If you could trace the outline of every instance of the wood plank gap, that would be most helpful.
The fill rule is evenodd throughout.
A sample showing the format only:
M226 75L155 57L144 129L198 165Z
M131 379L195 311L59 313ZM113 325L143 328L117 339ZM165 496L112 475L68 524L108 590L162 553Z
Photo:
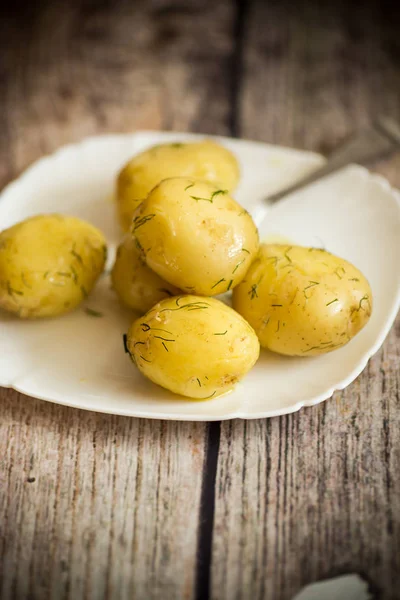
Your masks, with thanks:
M243 51L245 39L247 14L248 14L248 0L236 0L236 17L234 25L234 46L232 55L231 70L231 93L230 102L231 106L229 122L229 130L232 137L240 137L241 107L241 88L243 77Z
M204 465L199 522L196 577L196 600L208 600L210 597L210 583L211 560L213 533L215 501L215 487L220 443L221 427L221 421L215 421L208 424L207 439L207 447Z

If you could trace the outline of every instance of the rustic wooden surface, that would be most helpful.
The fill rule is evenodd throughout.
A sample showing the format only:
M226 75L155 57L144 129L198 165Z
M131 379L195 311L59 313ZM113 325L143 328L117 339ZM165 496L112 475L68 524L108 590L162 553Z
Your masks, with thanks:
M286 417L249 422L237 421L211 425L138 420L83 412L27 398L7 389L0 392L0 599L189 599L193 598L289 600L305 583L353 570L365 576L380 599L396 600L400 586L400 319L385 344L356 382L327 402ZM400 48L396 15L377 2L354 8L346 2L322 3L199 1L75 2L15 3L0 13L0 186L17 175L34 160L64 144L96 133L151 128L186 130L235 135L325 152L378 111L400 118ZM400 154L374 167L400 187Z

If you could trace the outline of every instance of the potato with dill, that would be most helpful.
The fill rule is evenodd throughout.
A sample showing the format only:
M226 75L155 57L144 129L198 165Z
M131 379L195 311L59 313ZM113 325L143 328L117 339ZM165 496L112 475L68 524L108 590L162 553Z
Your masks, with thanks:
M268 245L262 244L256 259L248 271L244 280L233 292L233 307L254 327L262 346L280 354L303 356L314 356L332 351L348 343L367 323L372 311L372 293L368 282L361 272L347 261L321 249L282 245Z
M17 315L21 318L31 319L56 316L70 311L80 304L91 291L104 268L107 252L106 242L102 233L94 226L77 218L55 214L31 217L0 233L0 307Z
M162 279L147 266L134 240L131 235L127 235L119 246L111 275L113 287L122 303L126 306L143 314L158 302L164 298L181 294L181 290L171 285Z
M258 234L257 229L251 217L229 194L227 190L218 188L208 183L185 178L171 178L163 181L151 191L147 198L136 211L132 226L132 232L136 239L147 265L163 279L186 292L207 296L214 296L233 289L243 278L258 250Z
M235 156L225 147L211 140L206 139L198 142L180 143L168 143L155 146L137 155L127 163L118 175L116 194L118 212L121 224L125 231L129 229L134 211L140 203L161 180L176 176L189 177L207 181L219 187L231 191L236 187L239 179L239 167Z
M126 346L132 359L143 374L155 383L177 394L198 399L214 398L231 390L240 379L253 367L259 356L259 344L256 334L247 322L231 308L216 299L187 295L162 300L145 315L133 323L127 335Z

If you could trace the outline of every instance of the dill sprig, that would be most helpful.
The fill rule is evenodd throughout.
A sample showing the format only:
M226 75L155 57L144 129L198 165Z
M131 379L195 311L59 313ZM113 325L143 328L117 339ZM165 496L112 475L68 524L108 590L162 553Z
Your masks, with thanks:
M338 298L336 298L326 304L326 306L328 306L339 301Z
M104 316L103 313L89 307L85 307L84 309L85 313L89 315L90 316L99 318Z
M152 214L141 216L136 217L133 222L133 226L132 231L134 232L140 227L147 223L149 221L153 219L156 215L157 214L153 213Z
M227 281L223 278L221 279L212 286L211 289L213 289L221 283L225 281Z
M251 287L251 288L248 293L250 295L250 299L253 300L256 296L258 299L257 287L258 289L258 284L253 284Z

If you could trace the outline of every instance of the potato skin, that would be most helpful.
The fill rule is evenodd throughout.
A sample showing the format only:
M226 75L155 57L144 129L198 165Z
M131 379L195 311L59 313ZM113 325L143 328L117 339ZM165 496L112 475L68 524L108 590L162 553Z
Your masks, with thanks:
M31 319L56 316L70 311L80 304L91 291L104 268L107 254L107 248L104 236L99 230L90 224L74 217L51 214L36 216L23 221L0 233L0 307L25 319Z
M147 198L137 209L132 225L132 232L138 241L147 265L163 279L189 293L207 296L214 296L234 288L244 277L258 249L258 234L257 229L251 217L226 191L207 183L184 178L171 178L164 181L154 188Z
M135 210L140 203L158 183L164 179L177 176L188 177L207 181L219 187L231 191L236 187L239 179L239 166L235 157L228 149L213 141L205 139L199 142L181 143L169 143L155 146L137 155L126 164L120 172L117 179L116 192L118 214L123 230L128 231Z
M134 238L128 233L118 247L115 262L111 273L112 285L122 303L128 307L143 314L158 302L164 298L181 294L181 290L163 280L146 265L141 253L137 247Z
M314 356L329 352L348 343L367 323L372 311L372 294L368 281L352 264L321 249L284 245L268 245L262 244L257 257L247 273L245 279L233 292L233 307L254 327L262 346L280 354L299 356Z
M259 356L259 344L256 334L246 321L232 309L216 299L186 295L162 300L145 315L133 323L127 335L127 347L131 357L143 374L155 383L175 393L193 398L202 399L214 398L231 390L238 381L252 368Z

